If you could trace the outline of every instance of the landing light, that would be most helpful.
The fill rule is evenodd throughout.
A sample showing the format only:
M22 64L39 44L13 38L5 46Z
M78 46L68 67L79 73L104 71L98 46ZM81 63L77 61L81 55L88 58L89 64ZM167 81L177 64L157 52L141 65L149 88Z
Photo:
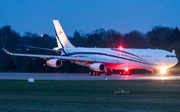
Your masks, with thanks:
M129 69L127 68L125 68L126 73Z
M166 72L166 68L162 67L161 69L161 73L163 76Z

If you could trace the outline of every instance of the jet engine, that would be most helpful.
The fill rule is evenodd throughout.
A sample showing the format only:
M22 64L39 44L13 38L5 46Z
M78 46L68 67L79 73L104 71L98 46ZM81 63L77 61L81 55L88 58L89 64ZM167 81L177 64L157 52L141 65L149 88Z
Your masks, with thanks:
M99 72L101 72L105 70L105 65L101 63L94 63L90 65L89 64L89 68L92 70Z
M56 59L51 59L47 61L46 60L46 64L49 66L57 68L57 67L61 67L62 65L62 60Z

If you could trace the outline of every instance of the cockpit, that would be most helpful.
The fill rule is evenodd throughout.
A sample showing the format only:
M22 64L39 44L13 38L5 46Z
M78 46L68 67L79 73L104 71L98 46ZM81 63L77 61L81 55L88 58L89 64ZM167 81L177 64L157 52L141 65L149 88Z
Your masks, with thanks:
M166 58L175 57L177 56L175 55L166 55Z

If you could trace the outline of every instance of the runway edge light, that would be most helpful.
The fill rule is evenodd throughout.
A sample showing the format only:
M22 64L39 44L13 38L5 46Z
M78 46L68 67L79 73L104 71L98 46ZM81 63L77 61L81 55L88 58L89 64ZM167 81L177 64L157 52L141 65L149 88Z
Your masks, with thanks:
M34 78L28 78L28 82L34 82Z

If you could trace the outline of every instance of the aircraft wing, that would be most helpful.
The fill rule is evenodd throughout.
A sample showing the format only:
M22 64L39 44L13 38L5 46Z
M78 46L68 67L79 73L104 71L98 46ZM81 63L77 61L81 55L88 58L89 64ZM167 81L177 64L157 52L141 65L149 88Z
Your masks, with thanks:
M60 59L64 60L77 61L85 61L96 62L109 63L113 63L117 64L120 63L124 63L119 61L115 60L112 60L108 58L104 58L103 56L103 58L99 58L95 59L90 57L77 57L67 56L63 56L49 55L45 55L31 54L27 54L15 53L11 53L5 49L1 49L3 50L8 54L10 55L17 56L32 57L36 57L48 59Z

